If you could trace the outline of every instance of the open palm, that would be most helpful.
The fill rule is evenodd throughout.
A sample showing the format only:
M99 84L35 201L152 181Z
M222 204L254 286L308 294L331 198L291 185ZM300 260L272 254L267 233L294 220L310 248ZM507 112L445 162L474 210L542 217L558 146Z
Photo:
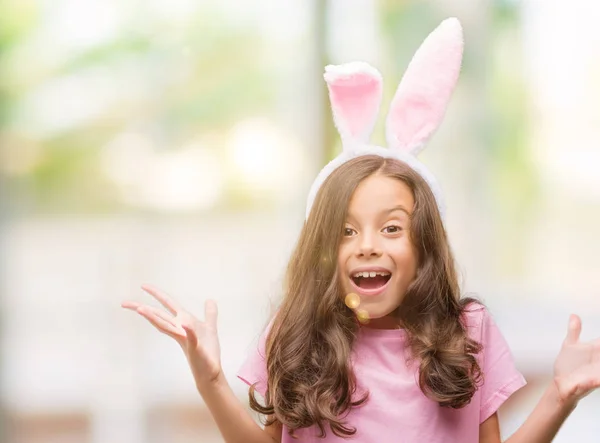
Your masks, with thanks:
M201 321L180 306L176 302L161 291L148 285L143 285L142 289L151 295L163 305L166 310L157 308L132 301L122 302L121 307L135 311L146 318L153 326L161 332L173 338L182 348L186 356L198 388L205 386L218 378L221 372L220 349L217 331L217 304L211 300L205 301L205 321Z
M600 387L600 338L589 342L583 342L579 340L582 326L580 317L572 315L569 321L569 326L567 336L563 343L561 350L555 362L554 369L555 380L561 400L566 402L575 403L596 389Z

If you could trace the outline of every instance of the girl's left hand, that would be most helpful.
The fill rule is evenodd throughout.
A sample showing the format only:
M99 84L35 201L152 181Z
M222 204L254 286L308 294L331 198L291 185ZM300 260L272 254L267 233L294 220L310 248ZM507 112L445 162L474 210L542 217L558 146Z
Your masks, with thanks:
M582 327L580 318L576 315L570 315L568 332L554 366L554 378L560 402L565 405L574 406L581 399L596 389L600 387L600 338L589 342L581 342L579 339Z

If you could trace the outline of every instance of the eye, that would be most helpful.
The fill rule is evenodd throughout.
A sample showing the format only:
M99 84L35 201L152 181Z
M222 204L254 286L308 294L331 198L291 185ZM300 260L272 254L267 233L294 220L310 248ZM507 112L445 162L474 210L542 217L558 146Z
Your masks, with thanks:
M344 228L343 234L345 237L349 237L354 235L357 232L354 229L350 228Z
M384 231L389 234L393 234L398 233L402 231L402 227L397 225L391 225L384 228Z

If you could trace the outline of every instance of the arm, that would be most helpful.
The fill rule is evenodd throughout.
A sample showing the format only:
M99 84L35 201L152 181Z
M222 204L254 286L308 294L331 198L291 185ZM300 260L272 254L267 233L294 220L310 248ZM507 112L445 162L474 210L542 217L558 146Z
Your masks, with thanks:
M281 443L282 435L283 430L282 425L279 421L275 421L272 425L268 426L265 426L265 432L277 443Z
M494 413L480 425L479 439L479 443L501 443L500 429L499 425L498 414Z
M277 435L277 423L263 430L248 413L235 396L222 372L215 381L208 385L203 387L199 385L198 390L210 411L226 443L280 443L281 439L281 427L279 424L279 431Z
M561 401L556 385L553 383L547 388L542 397L532 412L523 424L505 443L551 443L564 422L575 408L576 403Z
M579 340L581 329L581 321L578 316L571 316L569 323L568 332L554 366L554 381L548 387L533 411L519 429L508 439L505 443L551 443L565 421L577 406L579 400L600 387L600 338L589 342L583 342ZM499 427L493 424L497 419L492 417L480 425L480 443L495 443L500 442Z
M574 409L576 405L570 405L560 402L559 398L555 385L550 385L532 412L520 428L509 438L504 442L509 443L551 443L566 419ZM501 443L499 422L497 412L480 425L480 443Z
M217 305L212 301L206 301L205 306L205 321L200 321L161 291L144 284L143 289L159 301L168 310L166 311L131 301L123 302L122 307L132 310L144 317L159 331L175 340L181 347L188 361L198 391L202 396L214 419L226 443L279 443L280 439L273 438L275 429L263 430L254 420L235 396L223 374L220 359L220 347L217 332Z
M600 386L600 338L589 342L580 342L581 321L578 316L572 315L569 320L568 332L554 365L554 381L547 389L532 413L515 434L508 439L506 443L544 443L551 442L564 422L576 407L579 401Z

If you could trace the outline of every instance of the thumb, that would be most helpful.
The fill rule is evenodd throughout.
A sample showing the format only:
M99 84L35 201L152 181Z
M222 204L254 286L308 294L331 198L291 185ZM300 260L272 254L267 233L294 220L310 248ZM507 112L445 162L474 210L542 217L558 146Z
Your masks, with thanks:
M216 302L213 300L205 300L205 317L206 323L215 328L217 325L217 321L218 311Z
M198 343L198 338L194 328L186 324L182 324L182 326L186 333L188 346L194 349L197 347Z
M576 344L579 340L580 335L582 327L580 317L574 314L570 316L567 335L565 342L567 344Z

